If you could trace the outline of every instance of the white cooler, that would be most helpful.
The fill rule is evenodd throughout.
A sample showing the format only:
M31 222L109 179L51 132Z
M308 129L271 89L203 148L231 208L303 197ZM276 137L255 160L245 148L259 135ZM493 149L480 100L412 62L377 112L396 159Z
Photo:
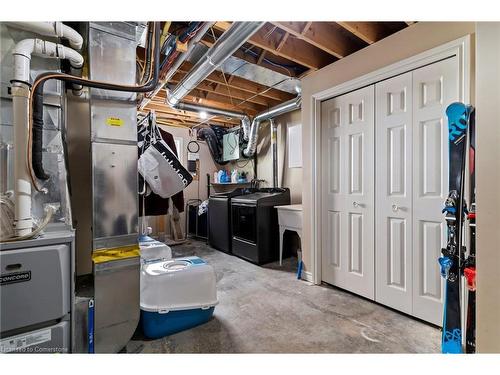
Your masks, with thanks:
M146 262L141 265L141 291L140 295L141 321L141 326L146 337L154 339L162 337L205 323L212 317L217 300L216 283L216 275L212 267L199 257L187 257L168 260Z
M152 238L148 236L139 236L139 243L141 255L141 260L144 262L154 261L161 260L168 260L172 259L172 252L170 247L163 243Z

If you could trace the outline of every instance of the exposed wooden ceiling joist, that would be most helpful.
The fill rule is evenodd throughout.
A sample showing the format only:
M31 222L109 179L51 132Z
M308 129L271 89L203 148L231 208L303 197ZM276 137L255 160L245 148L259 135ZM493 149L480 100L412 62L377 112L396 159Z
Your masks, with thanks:
M257 66L258 65L262 64L262 60L263 61L265 57L267 52L266 50L262 50L256 62Z
M382 39L390 34L390 31L384 28L383 23L373 22L336 22L341 26L353 34L367 43L372 44L381 39Z
M167 109L163 104L156 102L151 102L145 107L144 112L151 110L153 110L162 117L183 124L191 125L195 125L199 123L205 121L200 118L198 114L193 113L185 111L180 111L172 112ZM239 120L233 119L228 119L217 116L210 120L210 123L213 124L223 126L235 126L240 124Z
M283 22L267 23L232 55L250 64L255 64L292 77L302 77L313 71L321 68L360 49L402 29L413 23L409 21L403 22ZM184 98L184 102L246 113L252 117L266 109L293 98L295 94L282 91L232 74L215 70ZM165 104L165 90L161 90L145 108L145 111L154 109L165 124L193 126L203 123L232 127L239 124L239 120L216 116L207 121L201 118L199 113L174 109ZM217 22L210 33L204 35L201 42L209 47L231 26L230 22ZM169 83L173 85L179 82L194 65L185 61ZM144 49L138 48L138 58L144 61ZM176 30L181 30L187 26L179 21Z
M295 36L295 37L305 41L338 58L344 57L354 52L358 49L357 46L353 45L352 41L340 33L338 33L332 25L325 22L274 22L273 24L277 26L281 29Z
M201 99L201 100L210 101L217 104L211 106L220 107L224 104L230 107L225 109L230 109L234 111L239 111L257 113L269 108L266 106L248 102L240 104L239 105L239 101L233 100L233 103L228 96L223 95L213 92L204 91L199 88L196 88L191 91L189 95L186 96L186 98ZM165 91L161 90L156 96L156 98L161 99L163 103L165 99Z
M293 37L287 37L285 42L281 45L280 44L284 36L276 30L273 31L273 25L267 23L251 37L248 42L273 54L284 57L296 63L311 69L317 70L327 65L335 60L331 55L300 39ZM224 31L228 29L231 24L227 22L216 22L214 27L220 30Z
M209 92L213 92L217 94L223 95L234 99L235 103L238 103L244 101L261 105L268 107L271 107L278 104L281 101L264 97L257 94L253 94L249 92L232 86L227 86L225 83L204 81L197 86L197 88L203 91ZM178 72L171 80L172 83L178 83L184 74Z
M295 77L296 75L294 71L289 69L285 69L279 66L274 65L267 62L264 55L262 62L258 63L259 56L256 57L252 55L244 53L245 52L240 49L233 54L233 56L238 58L251 64L256 64L276 72L283 74L285 73L290 76ZM205 36L200 42L204 44L208 47L211 47L214 43L212 36Z

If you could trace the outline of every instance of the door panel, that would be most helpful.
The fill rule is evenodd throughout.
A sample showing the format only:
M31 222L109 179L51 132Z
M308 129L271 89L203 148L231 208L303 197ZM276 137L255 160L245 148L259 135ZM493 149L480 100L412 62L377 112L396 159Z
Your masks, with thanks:
M453 102L460 100L459 89L459 74L458 59L454 57L449 59L423 67L413 71L413 125L414 129L413 176L413 247L413 315L438 325L442 324L443 299L444 295L444 283L439 271L438 260L441 247L445 246L445 227L441 210L448 191L448 139L447 120L445 114L446 107Z
M322 184L322 280L367 297L437 325L442 325L444 287L437 261L446 238L441 208L448 192L448 143L445 109L452 102L460 100L458 57L453 57L355 91L323 102L321 108L322 173L324 180Z
M362 277L363 271L362 263L363 255L363 215L359 214L351 213L349 215L349 234L350 232L349 241L349 272L356 273Z
M410 314L412 314L412 152L412 73L410 72L376 84L376 223L375 227L376 239L376 301Z
M323 256L322 267L322 279L329 283L369 298L374 298L374 93L374 87L370 86L329 100L322 103L322 147L323 153L322 174L325 178L322 191L323 208L322 213L322 252Z
M328 229L329 229L327 245L326 247L327 251L327 262L329 266L334 267L340 267L340 213L333 211L328 211Z

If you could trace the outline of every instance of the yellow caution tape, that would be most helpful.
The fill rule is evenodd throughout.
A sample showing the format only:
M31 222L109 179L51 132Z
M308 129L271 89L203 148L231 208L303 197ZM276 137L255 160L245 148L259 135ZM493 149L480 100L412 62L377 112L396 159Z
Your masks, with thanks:
M96 264L111 261L118 260L135 257L140 257L140 249L138 245L131 245L127 246L106 249L98 250L93 252L92 257L92 261Z
M107 125L112 126L123 126L124 124L124 120L120 118L114 117L108 117L106 120Z

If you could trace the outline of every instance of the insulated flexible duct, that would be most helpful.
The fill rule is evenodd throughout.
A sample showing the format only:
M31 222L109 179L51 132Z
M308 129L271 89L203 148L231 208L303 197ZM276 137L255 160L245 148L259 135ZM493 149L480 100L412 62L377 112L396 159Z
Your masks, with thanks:
M36 189L40 191L35 176L42 180L46 180L48 176L43 169L42 154L43 111L43 87L45 82L51 79L57 79L68 83L79 84L83 86L116 91L133 92L148 92L153 90L156 86L158 82L160 51L160 33L161 29L159 21L153 24L154 30L154 36L151 42L153 46L151 50L153 56L147 57L152 60L151 69L153 72L153 76L146 84L137 86L115 84L107 82L97 81L90 80L67 74L51 72L42 73L34 80L30 101L30 105L33 115L30 121L28 148L28 169L29 167L32 182Z
M230 161L224 161L221 148L219 144L219 141L215 132L212 128L205 127L199 130L198 135L201 140L205 140L207 144L213 159L216 163L220 165L225 165Z

